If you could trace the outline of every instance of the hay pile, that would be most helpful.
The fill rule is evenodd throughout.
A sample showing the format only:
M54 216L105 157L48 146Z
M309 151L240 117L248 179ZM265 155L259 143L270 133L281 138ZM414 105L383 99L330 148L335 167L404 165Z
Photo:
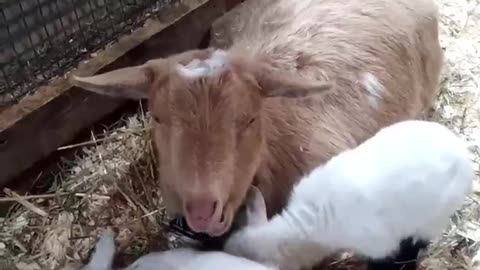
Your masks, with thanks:
M120 128L108 130L100 137L92 137L91 141L82 146L82 156L73 161L64 161L64 172L52 178L52 187L47 194L20 196L13 191L6 191L10 196L2 200L16 201L6 217L0 219L0 269L18 269L27 270L56 269L68 263L83 264L88 257L97 236L106 226L112 226L118 233L119 250L122 255L123 264L130 261L147 250L162 250L171 247L175 242L160 229L165 214L162 208L161 196L155 192L156 188L153 152L149 139L149 117L142 112L125 120ZM444 71L441 95L439 96L434 119L449 126L471 143L472 157L476 162L478 173L480 161L480 94L478 89L480 80L480 3L468 0L437 0L442 14L442 44L446 51L446 67ZM480 183L477 178L474 195L465 201L465 207L457 213L452 226L445 233L431 248L422 261L423 268L430 270L480 269ZM346 263L337 261L338 266Z
M3 260L0 265L15 265L19 269L57 269L67 263L85 262L97 236L106 226L110 226L118 232L119 250L127 262L136 257L145 250L161 250L169 248L168 241L161 230L161 225L164 218L160 196L156 193L155 168L153 153L148 130L149 122L143 113L125 120L124 126L107 132L100 138L92 138L91 146L83 148L82 156L72 163L67 161L63 165L66 169L52 180L51 193L30 197L20 197L12 193L11 198L20 202L12 207L10 214L3 222L0 232L0 255Z

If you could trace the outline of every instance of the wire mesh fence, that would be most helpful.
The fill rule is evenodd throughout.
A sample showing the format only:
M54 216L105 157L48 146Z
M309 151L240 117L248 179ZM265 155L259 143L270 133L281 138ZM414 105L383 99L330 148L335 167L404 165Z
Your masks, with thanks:
M0 108L13 104L25 95L32 92L39 86L55 76L61 76L70 68L76 65L82 58L142 24L145 20L159 9L176 1L172 0L0 0Z

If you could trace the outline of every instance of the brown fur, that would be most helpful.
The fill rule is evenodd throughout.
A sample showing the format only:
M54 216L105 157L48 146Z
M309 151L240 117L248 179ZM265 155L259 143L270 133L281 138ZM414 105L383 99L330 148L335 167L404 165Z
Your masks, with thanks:
M181 77L175 68L177 63L186 64L195 58L207 59L213 50L193 51L163 59L151 60L142 66L127 68L114 76L107 74L71 80L77 85L96 92L112 95L149 97L151 114L157 119L154 125L154 138L160 157L160 182L166 204L171 213L184 213L186 201L220 201L228 228L250 185L257 184L266 199L269 217L279 212L285 204L293 185L304 174L343 150L356 146L376 133L380 128L402 120L415 118L431 106L436 94L443 55L438 38L438 19L437 8L432 0L267 0L257 1L249 0L241 7L239 24L243 27L233 38L233 44L227 52L227 67L216 75L194 79ZM364 83L367 72L375 76L384 87L377 105L373 105L372 97ZM218 218L222 213L221 207L213 215Z

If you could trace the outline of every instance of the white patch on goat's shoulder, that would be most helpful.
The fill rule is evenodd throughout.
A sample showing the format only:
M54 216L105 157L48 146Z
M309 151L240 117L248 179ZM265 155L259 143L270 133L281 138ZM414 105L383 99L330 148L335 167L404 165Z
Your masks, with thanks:
M369 95L368 99L371 106L376 109L379 107L379 102L382 98L382 95L384 91L384 87L380 82L377 77L372 74L368 72L367 72L363 74L362 78L362 82L365 88Z
M177 64L177 70L180 75L186 78L196 78L212 76L224 69L227 63L227 53L222 50L215 50L212 54L208 59L203 60L195 59L186 65Z

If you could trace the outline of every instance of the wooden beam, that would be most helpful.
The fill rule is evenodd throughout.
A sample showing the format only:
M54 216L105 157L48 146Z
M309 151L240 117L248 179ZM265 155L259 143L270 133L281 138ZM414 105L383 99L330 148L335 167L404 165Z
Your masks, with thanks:
M10 180L19 175L37 162L47 157L60 147L70 142L81 131L89 127L127 103L125 99L107 97L72 87L64 77L54 79L46 86L39 88L33 95L25 97L17 104L3 111L0 115L0 186L4 185ZM144 26L138 29L131 34L123 37L116 43L104 50L98 51L94 57L79 65L76 74L83 75L92 75L123 67L140 64L151 58L161 57L201 46L214 20L223 14L239 0L183 0L158 14L160 19L147 21Z

